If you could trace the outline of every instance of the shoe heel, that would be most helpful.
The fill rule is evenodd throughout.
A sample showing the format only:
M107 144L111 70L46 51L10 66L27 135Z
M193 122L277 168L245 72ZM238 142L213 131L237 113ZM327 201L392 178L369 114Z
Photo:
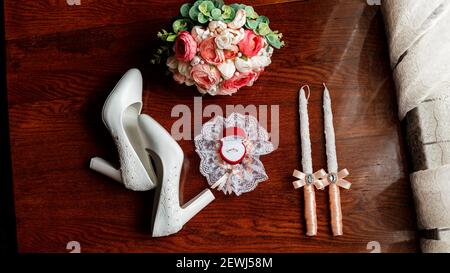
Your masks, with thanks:
M187 223L190 220L198 213L214 200L215 200L215 198L213 194L209 189L206 189L200 193L195 197L182 206L182 221L183 225Z
M90 163L90 167L91 169L100 173L118 182L122 183L122 181L121 172L112 166L112 164L105 160L101 158L97 157L91 159Z

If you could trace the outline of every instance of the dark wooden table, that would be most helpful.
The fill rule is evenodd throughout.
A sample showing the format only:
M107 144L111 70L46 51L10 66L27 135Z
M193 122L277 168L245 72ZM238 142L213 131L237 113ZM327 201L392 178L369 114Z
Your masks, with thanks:
M155 33L169 22L184 1L176 0L81 0L81 5L69 6L65 0L46 0L26 1L4 0L7 58L7 79L14 194L19 252L68 252L65 247L69 241L79 241L82 252L369 252L366 247L370 241L380 242L382 252L416 252L418 248L414 211L408 179L406 150L396 112L395 91L390 71L382 16L378 7L368 5L364 0L273 0L241 1L256 6L257 11L271 18L271 25L284 33L287 46L274 54L273 63L253 87L244 89L232 97L203 97L203 107L210 104L227 105L279 105L280 146L278 150L262 158L270 180L259 185L255 191L238 197L215 193L217 199L184 227L177 235L153 240L149 234L153 192L138 193L129 191L107 178L88 169L90 156L101 156L117 163L117 155L111 138L102 123L100 114L103 102L123 72L132 67L139 67L145 76L144 112L152 116L169 130L178 117L171 117L172 106L183 103L192 109L196 90L173 83L160 69L149 64L150 57L157 44ZM322 81L328 84L333 99L339 163L351 171L352 190L342 193L345 235L338 238L331 236L327 192L317 193L319 235L314 238L305 237L302 193L292 189L292 171L300 166L300 151L298 135L297 93L300 84L310 84L312 88L310 103L311 131L314 169L326 167L321 101ZM199 160L192 141L180 141L186 157L183 179L183 200L190 199L208 185L198 170Z

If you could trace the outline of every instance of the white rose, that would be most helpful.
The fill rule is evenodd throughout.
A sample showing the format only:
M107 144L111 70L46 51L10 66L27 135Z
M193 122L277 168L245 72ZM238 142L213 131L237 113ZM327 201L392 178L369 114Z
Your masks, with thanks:
M178 71L179 73L187 78L188 78L192 77L190 75L192 68L190 64L186 62L179 62L178 67Z
M216 85L212 86L209 90L206 91L211 95L214 96L216 95L218 90L218 86Z
M232 43L233 39L233 35L232 34L225 31L215 38L215 42L218 48L221 49L226 49L231 50L233 47Z
M190 63L192 67L193 66L197 65L201 63L201 58L198 56L194 56L194 57L191 61Z
M170 70L174 70L178 68L178 62L175 56L170 56L167 60L166 64Z
M253 57L250 59L253 69L257 69L266 67L270 65L271 63L271 58L267 56L261 55L262 56L257 56Z
M202 87L196 86L198 90L201 94L205 94L207 93L213 96L215 96L216 95L218 90L218 86L213 86L209 89L207 90L200 88Z
M232 29L226 29L224 32L230 35L231 35L232 39L232 43L233 45L237 45L245 36L245 30L242 28L238 30Z
M232 29L239 29L245 25L246 21L246 14L245 10L241 9L239 9L236 13L236 15L233 21L229 23L228 22L228 27Z
M227 24L221 21L211 21L208 26L209 31L212 33L219 34L226 29L227 29Z
M224 79L227 80L233 77L234 73L236 72L236 68L233 62L232 61L228 61L218 65L217 67L221 74Z
M210 33L208 29L205 29L199 26L194 26L192 30L191 29L191 34L195 41L199 44L210 35L208 34Z
M249 72L253 70L252 64L250 60L251 59L246 60L242 58L236 58L235 61L235 65L236 69L240 72L245 73Z

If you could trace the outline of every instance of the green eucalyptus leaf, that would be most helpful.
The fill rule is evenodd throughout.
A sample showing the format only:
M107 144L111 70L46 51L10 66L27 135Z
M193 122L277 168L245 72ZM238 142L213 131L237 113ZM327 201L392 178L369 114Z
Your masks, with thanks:
M258 34L262 36L268 35L271 31L272 32L267 23L262 22L262 23L259 24L257 30Z
M255 19L258 18L258 14L254 11L253 7L249 6L245 6L245 8L244 9L246 13L246 17L251 19Z
M224 1L222 0L212 0L212 3L213 1L215 7L219 9L221 9L224 4Z
M218 20L220 19L222 15L222 11L220 9L216 8L214 8L211 12L211 16L214 20Z
M196 1L193 5L189 11L189 16L192 20L197 21L198 15L200 12L198 8L199 6L203 1Z
M190 18L195 21L197 21L198 15L200 12L196 9L198 8L192 7L189 11L189 18Z
M198 7L199 11L206 16L211 16L211 13L210 13L215 7L212 1L203 1Z
M198 17L199 12L200 13L197 9L196 7L192 7L189 12L189 16L192 20L196 21Z
M247 19L246 22L245 26L249 29L256 30L259 24L257 21L258 20Z
M199 13L198 15L198 19L197 19L199 23L204 24L208 22L209 20L209 18L205 15L203 13Z
M237 3L229 5L236 11L240 9L245 9L246 6L243 4L238 4Z
M223 13L222 16L225 19L229 19L229 17L231 13L232 8L230 6L226 5L225 4L222 8Z
M180 9L180 12L183 17L189 17L189 12L193 5L189 3L186 3L182 5Z
M260 23L264 23L268 25L269 25L270 21L268 18L269 17L263 16L259 16L257 19L258 22Z
M230 6L224 5L222 8L223 13L222 14L222 19L226 22L232 22L235 17L236 13L235 9L234 9Z
M269 44L278 49L280 49L284 44L284 42L281 42L278 34L272 32L265 36Z
M190 27L190 22L186 19L179 19L175 21L174 21L172 25L173 29L174 32L177 33L184 30L188 30Z
M254 13L254 10L252 6L245 6L245 8L244 8L247 14L251 14Z

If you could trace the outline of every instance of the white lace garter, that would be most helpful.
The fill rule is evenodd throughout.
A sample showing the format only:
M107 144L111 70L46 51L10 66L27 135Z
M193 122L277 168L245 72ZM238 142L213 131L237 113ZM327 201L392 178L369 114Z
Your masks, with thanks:
M225 119L221 116L216 117L204 124L201 132L194 140L197 152L201 158L200 171L206 178L211 187L228 194L234 192L237 196L255 189L259 182L263 182L269 178L259 157L270 153L274 150L273 144L269 140L269 136L267 130L260 125L255 117L248 115L244 115L237 113L233 113Z

